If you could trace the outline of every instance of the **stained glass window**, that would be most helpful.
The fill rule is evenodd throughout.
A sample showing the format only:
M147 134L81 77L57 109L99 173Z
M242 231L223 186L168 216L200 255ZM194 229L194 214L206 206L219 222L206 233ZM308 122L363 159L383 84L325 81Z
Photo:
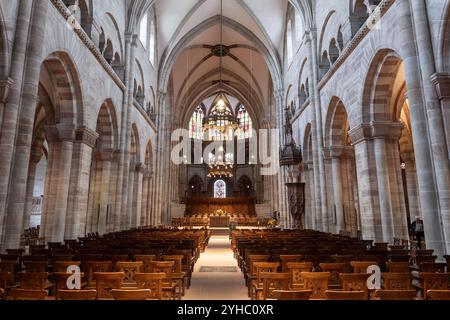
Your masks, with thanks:
M210 120L209 121L208 140L213 141L221 141L232 140L233 136L233 128L228 128L231 124L229 119L234 116L231 110L228 106L222 106L216 105L211 111L209 116Z
M203 139L203 120L205 116L205 114L204 109L200 105L195 111L192 116L189 125L190 138L195 139Z
M226 198L226 183L222 180L217 180L214 184L214 198Z
M252 137L252 121L249 114L246 109L243 105L240 105L237 110L237 117L239 121L239 128L236 135L237 135L238 139L247 139Z

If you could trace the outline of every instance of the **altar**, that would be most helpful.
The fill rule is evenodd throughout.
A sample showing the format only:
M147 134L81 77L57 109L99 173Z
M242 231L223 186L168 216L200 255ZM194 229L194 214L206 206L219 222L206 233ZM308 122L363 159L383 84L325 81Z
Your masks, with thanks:
M212 227L227 227L228 229L230 222L230 217L228 216L215 216L211 215L209 218L209 226Z

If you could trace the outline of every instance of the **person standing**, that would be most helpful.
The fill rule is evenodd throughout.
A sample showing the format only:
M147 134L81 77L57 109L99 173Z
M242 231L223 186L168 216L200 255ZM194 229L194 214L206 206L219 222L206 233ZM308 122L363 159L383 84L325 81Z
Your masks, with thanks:
M421 246L422 238L424 238L424 229L423 220L418 216L416 216L416 218L414 222L412 222L411 226L411 230L414 235L416 240L418 244L418 248L421 249Z

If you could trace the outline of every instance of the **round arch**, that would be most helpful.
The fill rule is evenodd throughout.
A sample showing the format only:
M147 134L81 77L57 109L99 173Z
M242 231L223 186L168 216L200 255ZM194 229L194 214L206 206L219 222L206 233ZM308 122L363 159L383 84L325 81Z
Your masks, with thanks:
M326 118L324 137L324 143L326 147L337 146L343 146L346 144L347 136L347 130L350 125L349 119L346 107L340 98L334 96L331 100L329 106Z
M47 72L51 87L51 91L46 87L47 92L52 92L51 97L53 100L53 104L55 107L55 123L68 124L83 125L83 115L84 107L80 81L76 68L70 56L65 52L60 51L50 54L44 61L41 66L41 77L43 72Z
M394 110L391 110L394 101L392 101L394 84L398 71L402 62L401 56L391 49L380 49L375 55L371 63L368 71L363 89L362 100L362 119L364 123L368 123L372 121L383 121L392 120Z

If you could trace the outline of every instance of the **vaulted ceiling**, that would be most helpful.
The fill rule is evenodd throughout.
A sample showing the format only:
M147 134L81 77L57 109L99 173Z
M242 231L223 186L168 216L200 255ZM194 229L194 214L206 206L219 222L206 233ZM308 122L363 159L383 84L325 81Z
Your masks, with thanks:
M281 59L283 48L285 22L288 0L223 0L223 8L220 0L165 0L155 2L158 31L158 46L160 66L161 88L171 83L174 94L173 100L175 107L180 108L183 114L190 114L202 100L223 90L237 98L256 113L263 113L267 110L274 82L281 82ZM221 77L223 81L221 86L219 81ZM186 115L183 121L188 121ZM217 46L221 44L225 47Z
M185 114L190 114L202 100L224 90L241 101L256 115L268 115L273 90L282 89L282 60L287 8L290 2L307 17L311 0L155 0L128 0L131 9L129 13L146 10L150 5L154 5L156 18L159 57L158 84L159 90L166 91L170 84L173 94L172 100L175 108L180 108L182 121L188 121ZM221 51L226 54L220 54L221 37L223 46ZM223 78L222 87L219 83L219 78Z

